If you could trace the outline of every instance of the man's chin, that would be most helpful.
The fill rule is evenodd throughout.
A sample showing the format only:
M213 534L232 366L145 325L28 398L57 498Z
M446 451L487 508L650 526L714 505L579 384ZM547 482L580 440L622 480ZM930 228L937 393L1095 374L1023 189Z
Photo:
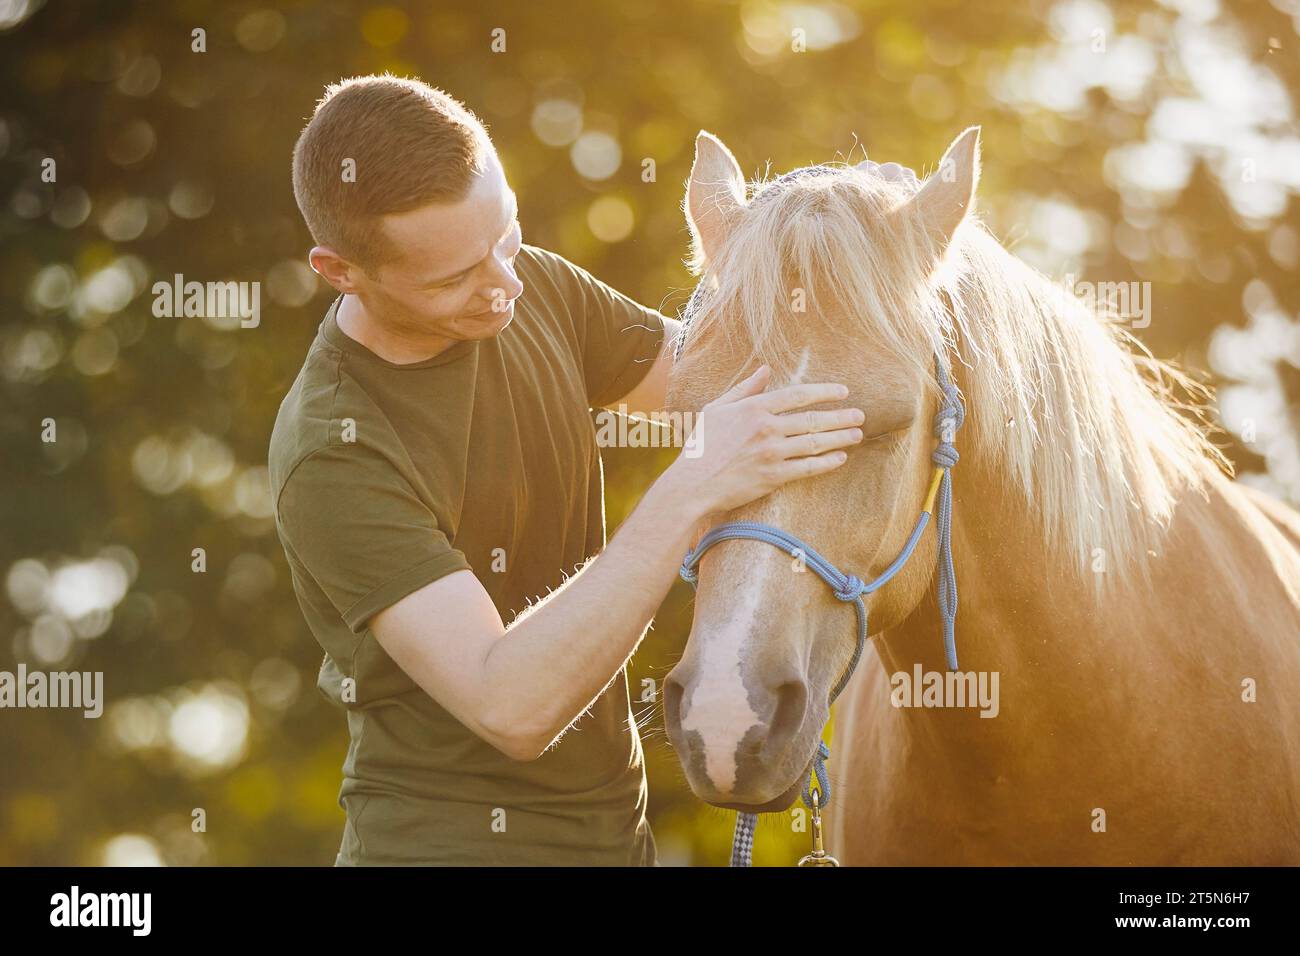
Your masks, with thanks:
M507 327L513 319L514 313L514 307L512 302L505 311L489 311L480 314L465 316L457 323L464 339L478 339L487 338L497 335Z

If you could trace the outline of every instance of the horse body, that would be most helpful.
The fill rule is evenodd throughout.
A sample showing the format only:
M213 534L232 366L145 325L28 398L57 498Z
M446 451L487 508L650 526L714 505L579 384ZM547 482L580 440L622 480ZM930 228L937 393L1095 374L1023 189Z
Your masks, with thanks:
M837 796L827 815L831 847L847 865L1259 865L1300 863L1300 584L1300 518L1282 506L1213 472L1207 475L1208 500L1193 494L1178 504L1163 553L1154 558L1150 589L1124 588L1099 603L1054 564L1031 514L984 468L955 469L954 553L962 589L958 631L961 669L999 671L1003 693L997 719L983 719L973 709L894 707L889 677L920 660L927 671L944 669L933 601L923 602L906 622L874 639L876 652L837 704L831 770ZM1242 700L1247 678L1256 682L1255 702Z
M898 706L897 675L947 671L933 581L938 548L928 530L905 568L867 601L870 647L835 708L827 850L848 864L1107 865L1300 864L1300 513L1227 478L1228 463L1203 432L1204 409L1179 402L1179 389L1197 396L1195 382L1146 354L1111 315L1098 315L1011 255L969 215L979 177L978 131L965 132L919 192L860 169L818 167L760 185L750 202L738 165L720 141L701 133L686 203L702 285L669 383L669 407L693 412L763 360L773 365L775 381L843 381L870 437L837 472L790 484L720 520L761 522L794 533L838 567L870 581L899 553L926 496L939 400L932 364L938 354L965 398L966 419L954 438L952 549L960 597L955 636L960 671L999 676L996 714L948 700L941 706ZM750 812L785 811L799 793L854 643L854 612L787 555L762 542L734 540L710 549L699 564L695 617L685 654L665 682L665 727L694 793L716 805Z

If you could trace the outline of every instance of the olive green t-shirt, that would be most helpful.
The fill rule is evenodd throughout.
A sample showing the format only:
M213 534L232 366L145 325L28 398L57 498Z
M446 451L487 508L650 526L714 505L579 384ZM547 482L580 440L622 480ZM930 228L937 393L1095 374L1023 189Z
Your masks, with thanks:
M507 624L531 601L544 596L605 544L602 473L591 409L624 397L650 370L664 334L663 319L555 254L525 244L515 264L524 289L511 324L492 339L458 342L432 359L400 366L383 360L338 329L333 303L278 414L268 455L278 528L301 609L325 653L318 680L319 690L346 713L351 738L339 800L347 819L336 864L541 865L654 865L656 846L645 816L647 794L642 752L624 671L543 757L516 762L476 736L418 687L381 647L368 627L373 615L445 574L472 569Z

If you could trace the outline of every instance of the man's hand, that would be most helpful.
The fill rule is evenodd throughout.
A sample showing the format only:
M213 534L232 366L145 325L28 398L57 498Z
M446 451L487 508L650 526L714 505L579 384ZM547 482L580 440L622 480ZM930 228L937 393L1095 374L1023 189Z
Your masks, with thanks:
M913 193L920 190L920 182L915 172L909 168L893 162L878 164L869 160L864 160L855 167L859 170L876 175L883 179L901 184Z
M790 385L765 394L764 389L771 375L769 366L763 367L703 408L687 446L691 454L683 453L668 471L693 495L701 496L708 515L731 510L767 494L788 481L828 472L842 465L848 457L842 449L862 441L863 411L856 408L795 412L798 408L845 399L849 391L845 386L831 383Z

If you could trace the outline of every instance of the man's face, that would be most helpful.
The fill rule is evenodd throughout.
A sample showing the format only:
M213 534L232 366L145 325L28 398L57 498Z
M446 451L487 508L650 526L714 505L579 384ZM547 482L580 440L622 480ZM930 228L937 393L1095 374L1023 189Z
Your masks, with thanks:
M494 150L482 174L473 180L468 193L458 203L436 204L382 218L381 224L393 256L370 274L358 275L358 290L394 330L438 335L457 340L487 339L501 332L513 319L514 301L524 290L515 273L514 262L522 244L516 197L507 184Z

